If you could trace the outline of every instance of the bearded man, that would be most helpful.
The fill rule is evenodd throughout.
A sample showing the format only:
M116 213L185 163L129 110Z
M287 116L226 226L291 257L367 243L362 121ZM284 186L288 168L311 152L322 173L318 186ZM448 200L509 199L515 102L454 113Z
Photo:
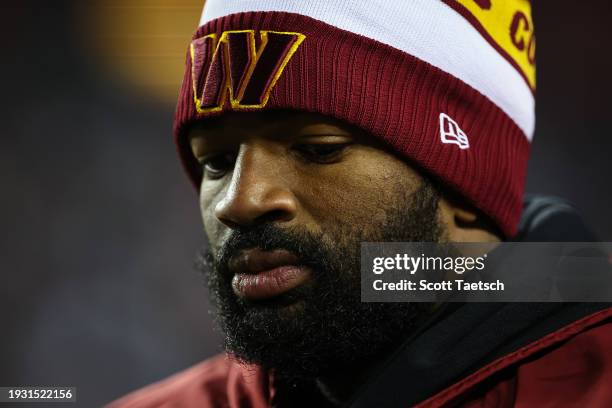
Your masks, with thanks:
M368 1L208 0L198 29L189 47L186 70L175 117L175 136L182 162L197 190L208 245L197 263L206 277L218 322L224 333L226 353L121 399L110 407L246 407L567 406L603 406L612 404L612 308L601 303L473 303L449 304L360 302L360 242L417 242L586 241L593 240L575 212L561 200L538 196L524 201L523 193L529 148L534 129L535 41L529 1Z

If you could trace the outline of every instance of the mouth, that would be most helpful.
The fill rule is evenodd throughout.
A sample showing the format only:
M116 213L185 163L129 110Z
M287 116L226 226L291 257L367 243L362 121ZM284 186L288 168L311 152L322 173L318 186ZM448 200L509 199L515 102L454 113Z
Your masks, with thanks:
M231 259L229 263L229 269L233 273L232 284L232 289L237 296L246 300L258 301L271 299L282 295L306 282L311 277L311 269L304 265L300 265L298 257L286 250L265 251L255 248L241 252L239 256Z

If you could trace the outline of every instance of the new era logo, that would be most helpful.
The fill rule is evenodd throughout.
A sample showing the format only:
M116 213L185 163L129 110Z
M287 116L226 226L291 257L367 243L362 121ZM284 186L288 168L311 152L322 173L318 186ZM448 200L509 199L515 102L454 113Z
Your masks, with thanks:
M454 144L458 145L462 149L467 149L470 147L468 137L462 130L457 123L446 114L442 112L439 117L440 125L440 133L441 141L446 144Z

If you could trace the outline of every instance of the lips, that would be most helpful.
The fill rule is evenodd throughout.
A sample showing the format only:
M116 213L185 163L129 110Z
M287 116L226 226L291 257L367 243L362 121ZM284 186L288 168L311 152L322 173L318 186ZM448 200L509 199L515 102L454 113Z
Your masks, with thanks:
M232 258L229 263L229 269L233 273L232 286L234 292L237 296L250 300L261 300L273 298L289 291L307 281L311 274L310 268L299 264L299 259L293 254L285 250L263 251L259 249L251 249L242 252L239 256Z

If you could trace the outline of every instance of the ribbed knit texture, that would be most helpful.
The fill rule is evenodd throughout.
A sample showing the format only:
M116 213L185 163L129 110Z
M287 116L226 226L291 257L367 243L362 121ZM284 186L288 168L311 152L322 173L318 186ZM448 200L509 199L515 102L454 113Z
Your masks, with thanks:
M530 145L524 134L504 112L484 96L457 78L408 54L376 41L301 15L282 12L248 12L226 16L212 21L199 28L193 39L212 33L219 35L226 30L250 29L299 32L307 37L292 57L272 90L265 109L296 109L329 115L356 125L383 140L413 163L461 194L495 221L507 237L514 235L520 215L526 168ZM192 82L191 58L188 53L185 75L176 111L174 131L177 144L186 169L195 185L199 186L201 170L192 155L184 136L184 129L190 122L220 113L198 114L195 107ZM461 149L455 144L441 143L439 117L444 112L458 123L469 138L470 149ZM231 109L228 102L223 110Z

